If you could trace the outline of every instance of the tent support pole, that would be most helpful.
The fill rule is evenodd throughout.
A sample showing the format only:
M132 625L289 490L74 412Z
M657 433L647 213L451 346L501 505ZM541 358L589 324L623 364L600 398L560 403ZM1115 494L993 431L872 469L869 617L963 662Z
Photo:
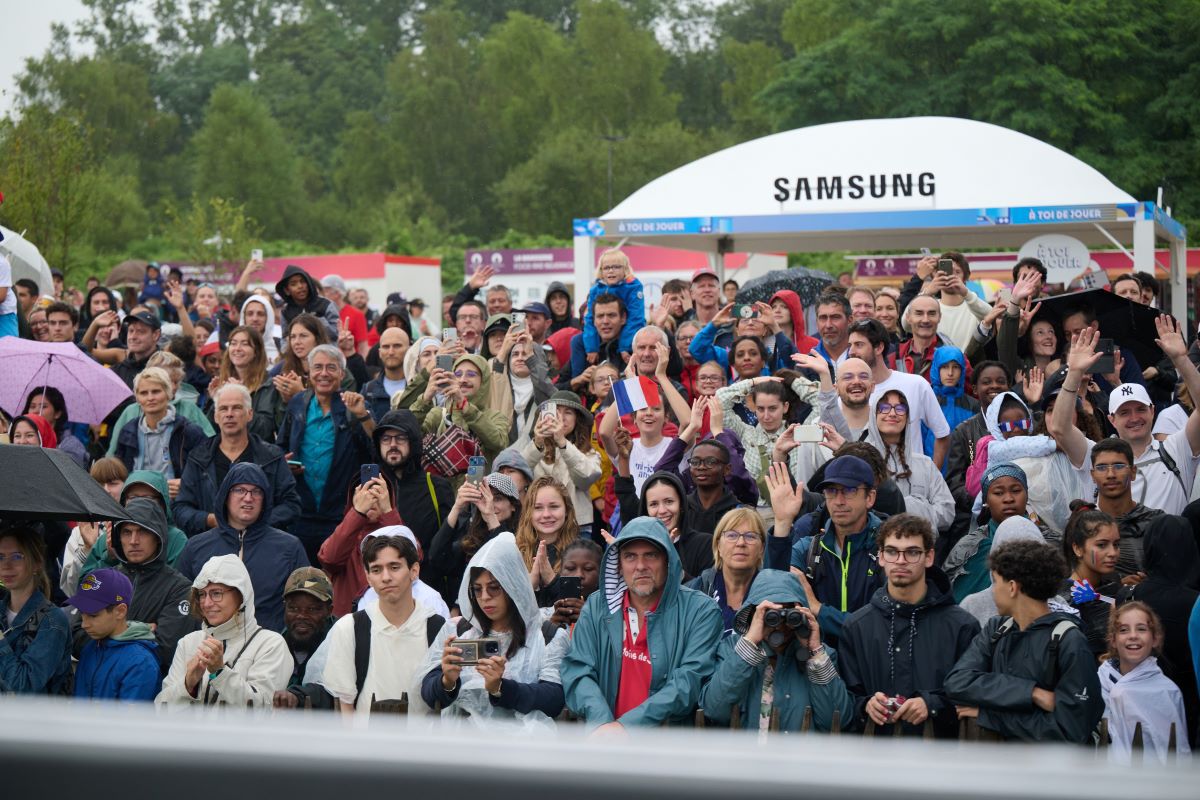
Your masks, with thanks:
M1186 240L1172 237L1169 245L1170 263L1169 281L1170 289L1170 307L1172 315L1187 328L1188 283L1187 276L1187 247ZM1185 338L1189 338L1188 331L1184 330Z
M588 236L574 236L573 242L574 248L574 274L573 301L575 305L570 311L573 317L577 312L578 305L586 300L591 285L595 262L595 239Z

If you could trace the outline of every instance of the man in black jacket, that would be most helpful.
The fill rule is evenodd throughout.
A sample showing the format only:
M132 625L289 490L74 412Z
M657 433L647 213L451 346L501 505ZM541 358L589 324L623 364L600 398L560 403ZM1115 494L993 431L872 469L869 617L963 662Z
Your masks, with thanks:
M116 524L112 542L114 552L119 562L117 569L129 578L134 588L133 600L128 613L128 620L153 624L160 668L164 675L169 669L178 641L197 627L198 620L189 613L191 582L166 563L164 546L168 525L166 516L160 504L146 497L134 497L125 506L129 519ZM72 620L77 652L89 637L78 624L78 612L72 611Z
M274 288L276 293L286 301L282 313L282 326L285 332L292 319L302 313L310 313L324 321L332 341L336 342L338 337L339 316L337 307L322 295L321 289L315 280L301 267L288 264L283 275Z
M926 720L931 720L936 737L956 739L958 726L956 711L943 692L944 678L978 633L980 624L967 612L955 604L947 578L934 567L934 534L926 520L907 513L891 517L877 530L878 555L888 583L876 591L869 604L855 611L843 625L838 648L840 670L855 701L854 727L862 727L869 718L883 733L892 734L892 724L901 723L905 735L920 735Z
M422 436L419 423L411 411L402 409L387 412L377 424L373 434L374 454L381 469L381 475L387 483L394 507L405 525L413 531L420 543L422 552L428 553L434 538L454 504L455 498L449 481L421 469ZM349 513L356 513L351 506Z
M179 525L190 538L217 526L217 490L234 463L253 463L261 466L271 486L273 499L268 524L286 531L300 516L300 501L294 477L287 464L282 450L249 432L249 424L253 416L251 396L243 385L230 383L221 387L215 398L215 420L220 432L191 450L184 467L179 492L174 505L175 515Z

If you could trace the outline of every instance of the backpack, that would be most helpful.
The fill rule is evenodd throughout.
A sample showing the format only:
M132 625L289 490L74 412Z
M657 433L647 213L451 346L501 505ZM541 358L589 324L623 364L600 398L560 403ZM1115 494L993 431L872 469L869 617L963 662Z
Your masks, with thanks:
M1047 649L1047 658L1043 665L1042 673L1036 684L1041 688L1053 691L1059 680L1057 654L1061 640L1069 630L1074 629L1083 634L1083 632L1073 620L1060 620L1054 626ZM1004 621L991 636L991 643L993 648L998 640L1015 627L1015 623L1012 617L1006 617Z
M356 675L356 691L355 708L361 697L370 660L371 630L371 620L366 610L360 610L353 613L355 641L355 651L354 656ZM432 645L438 633L446 622L445 618L435 614L427 618L427 646Z

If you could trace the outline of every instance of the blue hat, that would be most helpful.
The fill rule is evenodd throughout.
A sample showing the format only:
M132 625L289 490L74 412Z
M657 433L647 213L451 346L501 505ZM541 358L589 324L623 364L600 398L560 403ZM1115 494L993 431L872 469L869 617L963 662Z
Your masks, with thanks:
M525 313L534 313L542 315L548 318L553 315L547 305L541 302L531 302L519 310Z
M123 574L115 569L103 568L91 572L80 582L78 592L67 601L84 614L96 614L111 606L123 603L127 605L131 603L133 590L130 580Z
M982 490L986 493L991 483L997 479L1003 477L1009 477L1014 478L1020 482L1027 490L1028 486L1028 479L1026 474L1022 468L1012 463L1002 463L987 470L984 475L982 481Z
M844 455L834 459L826 465L823 479L817 490L819 491L830 485L837 485L849 488L864 486L871 489L875 489L875 476L870 466L862 459L852 455Z

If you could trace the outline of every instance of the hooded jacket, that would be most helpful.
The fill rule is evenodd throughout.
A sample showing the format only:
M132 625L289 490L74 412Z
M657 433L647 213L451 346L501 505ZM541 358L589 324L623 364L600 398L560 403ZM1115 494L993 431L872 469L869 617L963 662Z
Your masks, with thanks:
M34 426L38 434L40 447L47 449L56 449L58 445L57 436L50 422L40 415L31 413L17 416L11 422L8 429L8 441L12 441L16 424L20 421L24 421Z
M255 590L246 567L236 554L212 557L204 563L192 584L192 589L201 590L214 583L231 587L241 594L241 605L231 618L214 627L204 623L201 629L188 635L180 642L161 690L155 700L156 704L174 707L223 704L233 707L270 708L275 691L286 690L294 665L286 642L280 634L260 627L255 618ZM185 681L188 663L195 654L200 644L210 637L220 640L224 647L224 668L215 674L202 677L195 697L189 693Z
M568 312L566 316L561 318L552 315L549 331L553 333L565 328L573 328L580 332L583 327L582 322L574 316L575 311L570 293L564 283L557 281L552 281L548 285L544 300L548 308L552 308L550 300L555 293L562 293L568 299Z
M723 630L721 614L709 597L681 585L682 566L664 526L655 519L643 517L630 521L605 551L599 587L586 601L572 635L571 647L563 661L561 672L567 706L591 728L614 721L622 664L626 622L622 607L627 588L618 566L619 547L633 540L646 540L665 551L668 571L657 608L645 615L648 648L653 667L648 699L616 720L626 726L691 725L702 687L715 668L715 651Z
M1034 522L1024 517L1010 517L997 526L991 546L992 549L997 549L1002 545L1013 541L1028 540L1039 542L1045 541L1041 531ZM997 608L992 590L990 585L986 588L967 596L961 601L960 606L974 617L982 626L999 613Z
M885 586L876 590L869 604L850 615L843 625L839 642L840 670L854 699L854 726L861 729L867 722L866 703L877 691L889 696L920 697L925 701L937 738L958 738L958 720L954 706L946 697L943 686L947 675L980 632L980 625L970 614L955 604L948 581L940 571L933 567L926 573L924 597L915 604L901 603L892 599ZM904 735L921 735L924 727L902 722ZM893 734L891 724L880 727L879 734Z
M633 340L636 333L646 326L645 305L643 286L640 280L630 274L618 285L609 285L597 278L589 291L583 324L583 342L586 352L590 354L597 353L601 342L592 318L594 302L600 295L611 294L618 296L625 307L627 318L618 336L620 352L633 353Z
M679 517L677 524L679 538L673 545L683 567L684 580L697 577L713 563L711 551L712 531L698 530L693 526L687 494L681 477L674 471L658 471L648 476L644 483L641 496L634 494L634 483L632 478L614 474L614 486L620 505L622 520L653 516L648 512L645 496L646 487L661 480L669 482L674 488L681 499ZM697 572L691 572L692 567Z
M1073 615L1053 611L1032 622L1025 631L1014 626L1004 634L997 633L1008 617L996 617L989 621L948 675L945 682L945 695L951 703L979 708L978 725L1009 739L1040 742L1049 741L1088 743L1104 711L1095 660ZM1051 712L1042 711L1033 703L1032 692L1037 686L1055 693L1055 709ZM1059 641L1054 665L1049 665L1051 636L1056 625L1063 620L1076 623ZM1043 686L1042 682L1048 671L1056 676L1053 686Z
M454 361L455 368L465 361L470 363L481 375L481 386L468 397L465 407L449 409L448 415L445 407L434 407L423 396L412 404L410 411L419 418L423 417L422 429L424 433L438 433L444 430L447 421L469 431L478 439L489 466L502 449L508 446L509 421L500 412L488 407L491 379L491 370L485 358L474 354L463 354Z
M184 390L190 384L184 383L171 401L171 405L175 410L177 418L185 419L200 428L206 437L214 435L216 430L206 415L188 395ZM119 434L132 421L136 421L141 415L141 408L135 401L126 405L110 429L118 434L113 435L109 441L106 456L117 456L117 451Z
M50 603L38 588L18 611L11 625L5 625L0 636L0 693L66 695L71 676L71 659L70 624L64 611ZM9 610L10 591L0 586L0 610Z
M1173 724L1177 751L1181 757L1190 753L1187 721L1180 689L1163 672L1154 656L1150 656L1126 674L1121 674L1117 660L1106 660L1099 667L1098 674L1111 741L1109 761L1129 766L1132 761L1132 742L1137 724L1141 723L1144 749L1153 752L1160 764L1166 765L1171 758L1168 749Z
M799 295L791 290L779 290L768 301L768 305L779 299L787 305L792 320L793 330L792 340L797 352L805 354L809 353L821 343L818 339L807 334L805 314Z
M255 464L239 463L233 465L217 492L215 512L218 526L188 540L179 562L179 571L189 579L196 578L208 562L215 557L226 555L240 556L262 602L257 618L259 624L272 631L284 631L283 606L283 591L288 577L297 568L310 566L302 544L295 536L272 527L268 523L273 505L271 487L262 469ZM250 484L263 490L262 510L258 520L243 531L235 530L227 521L227 498L235 484Z
M978 401L966 393L966 386L968 369L966 357L959 348L950 345L946 345L935 349L930 372L932 387L947 423L952 431L980 410ZM941 367L950 362L959 363L960 373L957 385L948 388L941 383L940 373ZM932 431L925 427L923 431L923 442L926 452L932 452L934 440Z
M130 622L126 630L118 636L101 640L90 640L83 649L75 674L74 696L78 698L152 702L161 687L162 674L160 670L155 637L148 624L141 622Z
M209 529L206 516L217 511L216 495L218 490L217 471L214 460L222 442L219 435L205 441L190 452L183 473L175 508L180 525L189 536L198 535ZM259 465L266 474L272 495L272 509L268 521L270 525L287 531L300 516L301 506L295 480L280 448L266 442L251 432L247 446L249 462Z
M868 417L867 441L883 455L888 473L893 477L904 496L906 511L922 518L930 523L936 536L947 531L954 520L955 512L954 499L940 471L932 459L924 454L919 431L907 423L911 416L906 416L906 428L903 434L904 446L903 461L899 451L886 444L878 428L876 408L883 398L894 393L900 395L904 403L911 408L908 398L899 390L889 389L875 399Z
M803 647L807 656L807 646L793 638L777 656L764 645L757 648L762 659L754 663L743 656L737 644L744 636L726 636L717 649L715 670L701 692L700 706L706 718L723 724L730 720L733 706L739 708L743 728L756 729L759 723L759 709L763 692L763 681L769 657L774 656L775 668L773 681L774 706L780 713L780 731L793 732L801 730L806 708L811 706L813 727L821 731L830 731L835 710L843 723L851 718L855 703L841 677L834 670L832 679L823 684L811 681L807 667L797 661L797 650ZM807 607L807 599L798 581L788 573L774 570L763 570L755 578L748 591L745 602L752 607L766 601L783 604L792 603ZM830 658L836 660L835 652L827 646L823 646ZM755 647L746 641L740 647Z
M309 313L322 319L328 328L332 340L336 342L339 323L339 316L337 307L323 296L321 288L314 278L299 266L289 264L275 287L276 294L284 299L285 304L282 313L282 326L285 330L292 319L302 313ZM286 285L294 275L302 275L307 283L309 291L307 300L303 308L294 302L286 291Z
M276 328L275 309L273 304L260 295L254 293L244 301L240 310L240 319L244 320L246 308L252 303L256 303L264 307L267 318L263 336L264 346L268 364L273 364L278 360L280 354L274 332Z
M552 727L552 721L563 709L563 693L560 666L569 644L568 632L559 628L548 643L542 628L543 618L529 580L529 574L512 533L505 531L484 544L469 561L459 588L458 605L471 629L460 635L457 620L447 621L429 649L423 666L422 697L431 708L438 702L443 704L442 718L468 717L478 726L492 719L516 719L528 727L532 725ZM457 686L448 693L442 685L441 657L446 640L451 636L472 639L488 636L499 638L502 653L509 652L512 633L486 632L471 603L470 587L474 570L486 570L495 578L520 616L525 629L525 638L516 651L508 656L498 698L489 697L482 677L474 667L463 667Z

